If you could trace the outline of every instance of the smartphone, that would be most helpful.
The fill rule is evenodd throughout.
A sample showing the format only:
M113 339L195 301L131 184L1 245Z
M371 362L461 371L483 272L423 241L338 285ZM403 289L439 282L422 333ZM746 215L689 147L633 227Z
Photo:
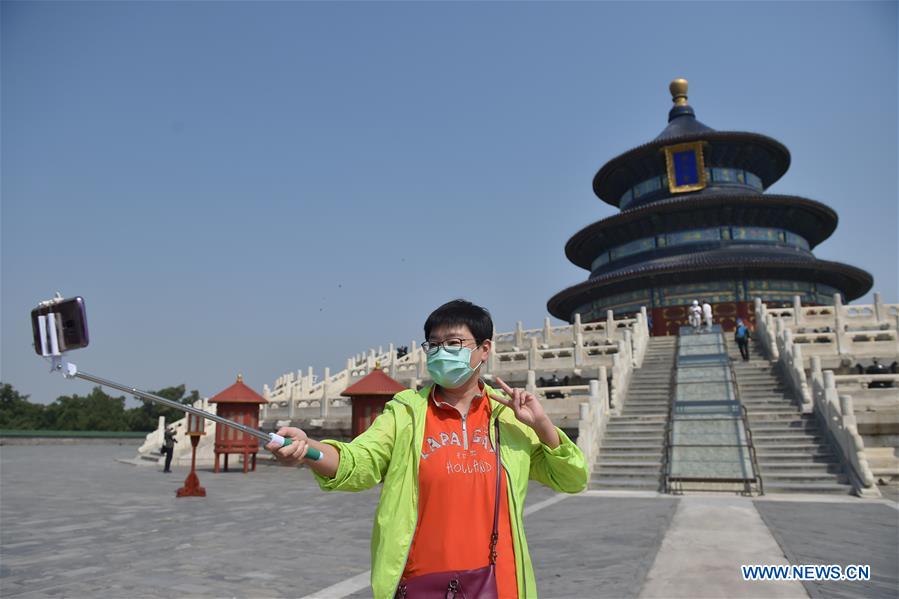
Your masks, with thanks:
M62 300L45 302L32 310L31 315L35 350L38 355L51 355L57 350L61 352L86 347L89 341L86 312L83 298L79 296Z

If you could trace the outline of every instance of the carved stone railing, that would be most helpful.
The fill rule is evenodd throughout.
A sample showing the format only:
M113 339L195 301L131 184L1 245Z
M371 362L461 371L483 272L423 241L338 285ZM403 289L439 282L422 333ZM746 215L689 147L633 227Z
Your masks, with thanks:
M803 354L803 346L793 343L791 330L785 328L782 320L778 320L775 338L779 363L788 383L799 399L801 409L803 413L811 413L813 409L813 399L804 367Z
M849 479L855 493L861 496L877 497L881 495L875 484L875 478L869 466L863 440L857 429L857 425L851 395L838 395L833 371L829 370L822 371L820 358L814 357L812 361L811 386L815 413L820 423L824 425L827 434L837 449L846 468Z
M581 403L579 410L579 419L577 444L584 454L589 471L593 471L607 423L611 415L611 408L608 387L606 381L606 367L600 367L600 379L591 381L589 387L588 401Z
M779 351L782 344L777 338L780 330L791 332L792 342L803 347L804 367L808 369L810 357L817 355L829 359L829 363L835 366L846 358L855 359L866 357L892 358L899 357L899 304L883 304L879 293L874 293L875 302L871 305L844 306L839 294L834 295L834 306L801 306L798 295L794 297L793 308L770 308L755 299L756 332L755 338L769 358L776 361L780 359Z
M610 310L605 321L583 324L577 314L572 325L553 327L547 317L541 329L524 329L519 321L514 332L495 334L492 352L482 372L485 379L492 380L497 376L519 382L532 375L568 374L585 379L593 378L603 365L624 380L616 389L616 397L626 388L632 368L641 366L649 338L647 314L643 308L635 317L616 319ZM279 376L272 387L265 385L263 394L270 402L263 406L261 417L266 426L280 420L344 417L349 414L350 406L348 400L339 395L343 390L378 367L403 385L414 388L429 380L426 355L414 340L405 356L398 357L394 345L355 355L347 360L346 368L333 375L326 368L320 380L309 367L307 372L298 371Z

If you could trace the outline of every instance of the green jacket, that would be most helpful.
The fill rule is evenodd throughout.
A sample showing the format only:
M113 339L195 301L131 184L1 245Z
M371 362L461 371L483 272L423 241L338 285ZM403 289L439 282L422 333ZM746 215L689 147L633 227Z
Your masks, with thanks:
M409 389L398 393L366 431L349 443L328 440L324 441L338 449L341 455L338 470L333 479L314 474L322 490L359 491L368 489L384 481L373 527L371 542L372 564L371 583L375 599L392 599L406 564L418 518L418 470L424 435L429 387L417 392ZM541 443L533 429L517 420L512 410L491 399L490 436L494 442L494 419L499 418L501 433L500 457L510 484L510 510L519 598L537 598L536 583L525 536L522 518L529 479L534 479L559 492L576 493L586 488L588 473L584 456L578 447L559 429L560 446L553 450Z

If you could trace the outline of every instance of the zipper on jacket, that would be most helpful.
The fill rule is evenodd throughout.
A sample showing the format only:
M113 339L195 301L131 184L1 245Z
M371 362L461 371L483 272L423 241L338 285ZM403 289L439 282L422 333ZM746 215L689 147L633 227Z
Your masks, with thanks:
M463 445L463 449L467 451L469 448L469 444L468 439L466 422L467 418L467 415L462 415L462 425Z
M420 504L419 499L420 491L419 472L421 448L419 445L418 449L413 448L413 454L415 457L415 469L416 491L415 499L416 511L416 518L412 536L407 549L407 554L402 568L392 597L396 597L411 552L411 548L418 530L420 515ZM414 447L416 441L415 428L415 417L414 410L412 410L412 442ZM413 407L403 401L402 403L411 409Z

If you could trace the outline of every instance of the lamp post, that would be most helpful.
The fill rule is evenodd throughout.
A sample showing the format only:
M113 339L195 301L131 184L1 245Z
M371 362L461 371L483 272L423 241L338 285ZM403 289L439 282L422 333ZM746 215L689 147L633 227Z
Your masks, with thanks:
M192 496L201 497L206 497L206 489L200 485L195 469L197 447L201 436L205 435L204 427L205 423L205 419L200 416L192 414L188 414L188 421L187 434L191 437L192 453L191 468L183 487L179 488L176 493L176 497L188 497Z

